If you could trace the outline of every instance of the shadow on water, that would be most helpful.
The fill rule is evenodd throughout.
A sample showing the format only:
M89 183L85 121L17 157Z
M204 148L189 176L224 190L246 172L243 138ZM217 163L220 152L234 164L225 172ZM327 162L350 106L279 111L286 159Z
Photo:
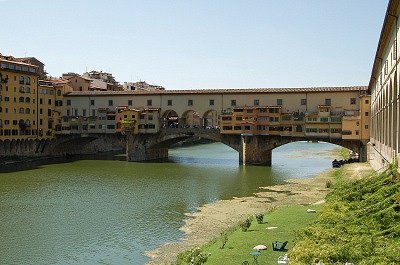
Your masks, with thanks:
M0 173L8 173L28 170L37 169L41 167L46 165L59 164L69 163L81 160L105 160L126 161L125 155L119 151L117 152L110 152L94 154L78 155L61 156L53 157L46 157L34 158L20 157L10 160L0 161Z

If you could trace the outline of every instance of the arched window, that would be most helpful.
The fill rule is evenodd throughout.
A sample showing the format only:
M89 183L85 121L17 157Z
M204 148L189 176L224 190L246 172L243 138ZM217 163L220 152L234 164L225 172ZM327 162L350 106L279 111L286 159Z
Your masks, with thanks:
M28 118L25 122L27 126L30 126L30 120Z
M26 114L30 114L30 108L26 108L25 111Z
M20 108L19 111L20 114L23 114L24 112L24 108Z
M26 103L30 103L30 97L26 97L25 100Z
M1 118L0 121L0 127L2 127L3 123Z
M20 76L19 84L20 82L20 84L24 84L25 78L24 80L24 76Z
M2 113L2 107L0 107L0 113Z
M61 96L61 90L57 90L57 96Z
M24 97L19 97L19 102L24 102Z
M23 86L21 86L20 88L19 86L19 91L20 93L24 93L25 91Z
M26 77L26 85L30 85L30 77Z
M30 93L30 87L26 87L25 89L25 93Z

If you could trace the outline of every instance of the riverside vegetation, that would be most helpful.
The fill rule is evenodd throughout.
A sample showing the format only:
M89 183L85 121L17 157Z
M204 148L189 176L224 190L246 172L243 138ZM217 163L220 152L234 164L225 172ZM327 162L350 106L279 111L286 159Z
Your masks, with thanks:
M347 165L339 169L333 170L331 174L332 181L327 182L327 187L331 189L324 205L312 205L313 209L317 210L318 214L306 213L306 206L298 205L285 206L274 209L265 214L264 222L251 221L252 217L248 218L235 228L222 233L220 237L195 251L188 251L179 255L176 264L239 264L246 260L252 262L250 253L255 245L263 244L269 246L262 253L258 260L260 264L275 264L278 257L284 253L272 251L269 244L274 241L288 241L290 264L315 264L319 262L326 264L344 264L348 262L355 264L400 264L400 179L396 170L398 165L392 165L385 171L379 174L371 172L356 180L350 169L353 165ZM265 228L272 226L279 228L269 230ZM196 259L193 255L199 255L204 259ZM247 229L243 229L244 223Z

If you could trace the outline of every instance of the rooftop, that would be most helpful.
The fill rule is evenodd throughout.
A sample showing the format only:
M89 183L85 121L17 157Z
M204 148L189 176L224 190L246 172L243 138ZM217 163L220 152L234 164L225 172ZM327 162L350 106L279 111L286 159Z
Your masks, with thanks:
M243 94L255 93L253 94L262 93L295 93L318 92L338 92L361 91L367 91L368 87L366 86L353 86L349 87L317 87L295 88L263 88L221 89L205 89L183 90L165 90L147 91L143 90L125 91L77 91L71 92L66 95L71 96L99 96L122 95L171 95L175 94L179 95L184 94Z

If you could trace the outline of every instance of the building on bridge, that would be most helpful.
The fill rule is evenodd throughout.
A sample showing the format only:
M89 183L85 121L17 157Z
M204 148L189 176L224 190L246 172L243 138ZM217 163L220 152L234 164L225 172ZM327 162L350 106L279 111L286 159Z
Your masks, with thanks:
M390 0L388 5L375 57L370 80L368 88L371 95L371 134L370 157L370 162L374 169L378 169L383 168L399 159L400 147L400 97L399 76L400 70L399 61L398 44L400 21L399 23L400 9L400 0Z
M227 134L301 136L324 138L341 138L349 140L360 140L368 142L369 136L369 114L370 99L366 92L367 87L341 87L337 88L267 89L252 89L169 91L141 91L101 92L97 91L89 92L72 92L65 95L65 114L62 133L116 133L119 120L115 118L118 111L127 110L150 110L155 109L158 113L149 114L152 119L150 123L137 120L138 129L151 128L150 132L154 133L154 128L191 128L195 127L210 128L221 128L221 133ZM85 125L86 120L91 121Z

